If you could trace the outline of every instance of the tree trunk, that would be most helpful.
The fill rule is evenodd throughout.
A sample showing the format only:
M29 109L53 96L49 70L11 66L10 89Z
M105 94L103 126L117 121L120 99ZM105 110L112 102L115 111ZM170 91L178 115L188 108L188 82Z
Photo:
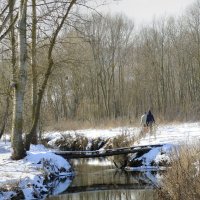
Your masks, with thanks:
M10 101L9 100L9 96L7 96L6 101L6 105L5 112L3 117L2 124L0 131L0 140L1 138L4 133L6 127L7 121L9 114L9 105Z
M35 110L36 110L37 98L37 81L36 64L36 26L37 22L36 15L36 0L32 0L32 44L31 55L31 59L32 77L32 121L34 120ZM38 143L37 130L37 128L33 134L33 136L31 142L32 144L36 144Z
M26 30L26 18L27 4L27 0L21 0L20 7L20 13L18 27L19 53L19 71L16 77L16 84L14 88L13 109L12 133L12 139L11 139L13 151L12 155L12 159L22 159L26 154L22 138L23 128L23 110L24 98L25 90L27 75L27 51Z
M64 24L64 23L68 16L70 11L75 3L76 3L76 0L71 0L71 1L66 12L57 28L53 34L53 35L50 41L50 46L48 52L48 66L47 70L45 74L44 80L38 94L37 103L35 111L31 129L29 134L26 135L25 144L26 151L30 149L30 144L32 140L33 136L36 131L40 114L40 108L42 100L47 84L49 78L51 74L52 68L54 64L53 61L52 54L54 46L55 46L56 40L60 31Z

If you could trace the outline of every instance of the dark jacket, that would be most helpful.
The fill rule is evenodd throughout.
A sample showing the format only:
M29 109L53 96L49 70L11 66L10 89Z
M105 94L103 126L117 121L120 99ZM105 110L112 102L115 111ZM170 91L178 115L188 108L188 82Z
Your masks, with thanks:
M147 115L146 125L147 123L147 125L154 122L155 124L155 120L153 115L150 110Z

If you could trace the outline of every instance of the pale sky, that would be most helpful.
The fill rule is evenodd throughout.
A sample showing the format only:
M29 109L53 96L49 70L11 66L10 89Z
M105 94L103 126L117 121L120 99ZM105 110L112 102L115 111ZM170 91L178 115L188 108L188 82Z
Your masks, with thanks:
M108 5L102 8L103 11L113 13L123 13L129 17L129 18L133 19L136 24L137 25L141 25L140 24L152 22L153 18L155 17L157 18L163 16L167 16L171 15L176 16L181 15L188 6L195 2L195 0L119 0L114 0L113 2Z

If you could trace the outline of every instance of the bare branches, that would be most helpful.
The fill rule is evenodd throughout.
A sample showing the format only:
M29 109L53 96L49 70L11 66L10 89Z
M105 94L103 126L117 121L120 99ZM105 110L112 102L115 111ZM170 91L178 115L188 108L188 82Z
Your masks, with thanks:
M9 0L8 4L5 7L0 14L0 18L2 21L1 20L0 33L0 41L5 38L5 36L9 33L16 22L18 17L18 14L16 14L15 18L14 16L13 22L7 27L8 22L10 19L10 18L14 11L15 0ZM9 8L9 12L8 10Z

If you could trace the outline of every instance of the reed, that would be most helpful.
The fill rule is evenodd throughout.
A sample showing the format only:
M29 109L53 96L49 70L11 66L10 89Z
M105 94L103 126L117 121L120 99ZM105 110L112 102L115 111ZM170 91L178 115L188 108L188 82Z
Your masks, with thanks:
M200 176L199 172L200 162L200 149L199 145L192 146L190 145L184 145L183 147L174 149L174 151L171 157L172 166L167 171L163 176L162 185L161 184L161 189L157 190L159 198L159 199L164 200L196 200L200 199Z

